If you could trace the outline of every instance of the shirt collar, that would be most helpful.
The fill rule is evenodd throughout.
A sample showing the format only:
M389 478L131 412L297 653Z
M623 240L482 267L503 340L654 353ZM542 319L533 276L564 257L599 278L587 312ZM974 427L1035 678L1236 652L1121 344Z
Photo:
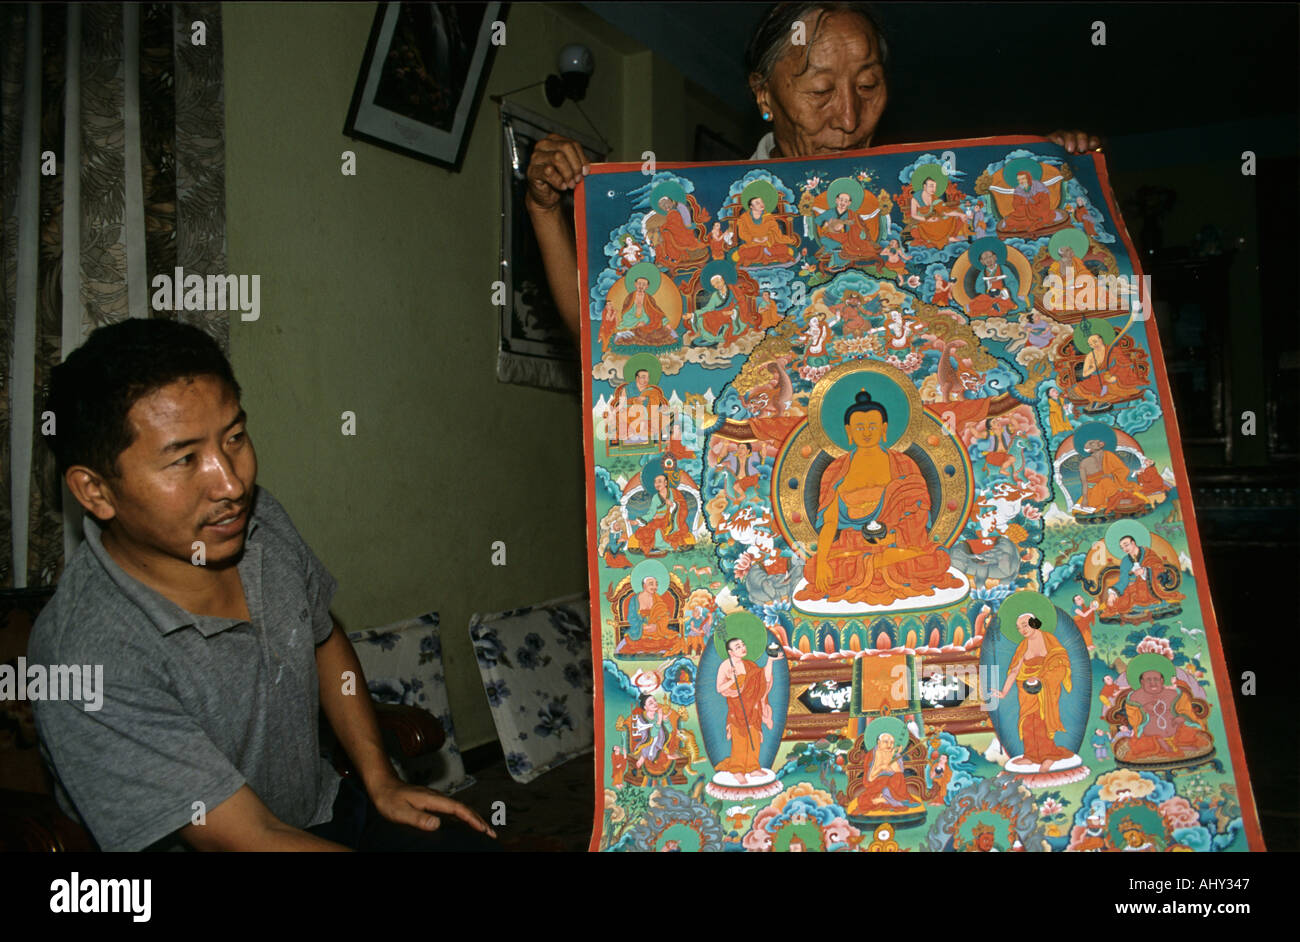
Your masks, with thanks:
M91 552L113 582L150 619L161 634L166 635L185 627L194 627L207 638L237 625L244 624L245 620L192 614L124 571L102 544L102 528L94 516L86 512L83 516L83 534ZM247 574L247 567L260 565L261 549L260 543L252 543L252 537L260 523L254 515L249 522L243 555L237 565L242 577Z
M771 158L772 152L775 146L774 132L767 132L760 140L754 153L750 159L753 160L765 160Z

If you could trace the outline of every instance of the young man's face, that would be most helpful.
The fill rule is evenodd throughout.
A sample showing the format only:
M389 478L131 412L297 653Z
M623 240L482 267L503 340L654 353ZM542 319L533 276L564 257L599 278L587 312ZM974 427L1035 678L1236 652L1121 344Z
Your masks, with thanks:
M256 454L245 430L245 416L231 387L215 376L199 376L177 381L137 400L127 415L135 440L118 457L119 478L106 482L105 495L112 508L110 513L112 541L137 554L166 556L192 563L196 541L202 541L208 566L234 560L243 547L257 469Z

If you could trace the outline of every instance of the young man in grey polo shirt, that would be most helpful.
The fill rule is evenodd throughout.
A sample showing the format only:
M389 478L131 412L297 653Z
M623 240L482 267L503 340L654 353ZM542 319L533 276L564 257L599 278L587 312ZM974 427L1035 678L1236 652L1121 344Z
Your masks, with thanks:
M85 541L69 559L55 595L34 626L28 661L44 664L103 665L102 707L91 711L78 701L35 701L35 717L43 751L65 810L81 819L104 850L158 849L183 843L202 850L494 849L491 829L471 809L440 794L400 782L384 752L373 708L355 652L328 612L337 583L300 537L282 506L255 484L257 464L232 370L218 346L201 330L167 320L131 319L97 330L52 373L49 404L57 424L51 440L63 479L86 512ZM321 755L317 724L321 707L365 786L341 779Z

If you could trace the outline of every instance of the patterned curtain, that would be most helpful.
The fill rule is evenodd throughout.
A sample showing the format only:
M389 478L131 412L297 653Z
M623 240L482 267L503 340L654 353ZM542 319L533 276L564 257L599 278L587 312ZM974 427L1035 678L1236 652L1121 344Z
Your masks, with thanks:
M43 438L41 412L50 370L99 326L129 317L176 316L204 328L228 349L227 313L151 311L152 283L156 274L225 274L224 106L220 4L29 4L0 7L0 355L0 588L55 584L66 557L80 539L80 508L64 489Z

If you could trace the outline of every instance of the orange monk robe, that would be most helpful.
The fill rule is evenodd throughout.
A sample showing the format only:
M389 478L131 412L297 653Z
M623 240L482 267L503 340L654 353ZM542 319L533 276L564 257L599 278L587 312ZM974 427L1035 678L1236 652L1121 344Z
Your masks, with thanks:
M1055 212L1050 205L1051 193L1045 186L1038 184L1036 192L1027 193L1017 185L1012 196L1013 211L1005 217L1003 229L1015 231L1028 231L1047 227L1056 222Z
M609 404L609 418L613 425L613 437L617 440L625 437L630 439L658 441L671 415L671 405L657 386L648 386L643 394L634 383L623 383L617 388Z
M697 261L709 255L709 247L699 240L693 230L689 229L675 208L666 214L665 219L660 228L661 241L660 252L666 260L676 262Z
M1135 481L1145 494L1153 497L1158 494L1166 493L1170 488L1152 463L1135 475Z
M756 223L751 213L744 213L737 222L737 231L742 243L737 250L737 261L742 265L758 265L785 262L793 259L794 253L791 247L799 242L797 236L784 236L776 219L767 212ZM767 241L758 242L759 238Z
M860 529L840 511L839 530L830 551L831 586L826 600L885 605L901 599L933 595L936 589L959 588L963 583L949 572L950 560L947 552L931 539L928 532L930 496L917 464L908 456L889 450L890 481L884 486L884 505L878 518L891 535L873 544L867 542ZM857 495L841 492L840 486L848 472L851 454L842 455L830 464L822 478L818 508L823 512L842 497L851 508ZM796 595L797 599L823 599L816 586L820 562L815 555L804 568L808 586Z
M1082 261L1076 257L1068 267L1063 261L1057 260L1052 262L1049 269L1049 275L1055 275L1060 279L1064 295L1061 300L1061 310L1095 310L1098 306L1098 286L1095 277ZM1068 293L1073 291L1073 297Z
M649 609L641 608L640 592L632 598L631 605L638 607L642 625L641 635L640 639L625 638L620 650L620 654L645 653L659 653L670 654L681 653L683 640L681 636L669 628L669 623L672 616L670 602L671 597L668 592L654 595L654 600Z
M1107 365L1105 369L1099 369L1084 378L1072 388L1075 393L1088 400L1107 401L1131 397L1137 393L1142 383L1134 369L1130 356L1116 345L1102 359ZM1089 356L1096 360L1095 353L1090 351ZM1105 393L1101 392L1105 385Z
M1102 450L1101 455L1103 465L1101 474L1094 473L1087 478L1084 504L1099 509L1115 509L1124 493L1129 493L1140 499L1145 499L1139 486L1128 478L1130 470L1114 452Z
M928 207L917 197L917 215L921 216L923 221L912 220L912 240L914 244L943 249L953 237L959 239L971 236L970 228L963 217L944 215L954 209L941 201L937 201Z
M1188 695L1180 688L1166 688L1158 698L1158 705L1137 703L1134 699L1136 692L1130 693L1124 708L1126 717L1134 735L1127 739L1128 746L1124 759L1151 758L1163 756L1179 757L1187 750L1199 749L1209 744L1209 736L1199 728L1200 722L1191 709Z
M1073 428L1065 416L1063 405L1059 399L1048 399L1050 430L1052 436L1068 432Z
M1068 654L1063 644L1050 634L1043 632L1042 637L1047 647L1046 657L1028 658L1026 652L1028 641L1021 641L1012 660L1021 659L1016 678L1016 687L1019 703L1019 720L1018 731L1023 743L1023 757L1030 762L1040 764L1045 761L1071 757L1074 753L1055 744L1053 737L1055 733L1065 731L1060 715L1060 690L1069 692L1071 688L1071 671ZM1031 679L1039 680L1042 686L1038 693L1032 694L1024 689L1023 683Z
M760 752L763 724L771 724L771 709L766 698L768 688L766 675L754 662L747 659L738 660L733 656L726 662L745 669L743 675L738 677L739 696L726 696L727 708L727 735L731 745L730 755L715 766L716 770L739 774L750 774L761 770Z
M671 506L664 504L656 491L652 499L656 511L655 515L645 526L637 528L629 545L646 553L654 550L656 533L662 532L665 540L675 549L680 549L695 542L688 523L688 507L684 496L679 489L668 487L668 495L672 502Z
M1130 576L1127 586L1117 596L1115 603L1106 605L1107 614L1126 614L1136 606L1163 606L1183 600L1185 596L1175 590L1164 588L1154 576L1166 562L1150 547L1143 547L1139 553L1139 564L1148 569L1149 576L1145 578ZM1119 559L1122 582L1124 570L1131 571L1134 561L1126 554ZM1118 593L1118 581L1115 587Z

